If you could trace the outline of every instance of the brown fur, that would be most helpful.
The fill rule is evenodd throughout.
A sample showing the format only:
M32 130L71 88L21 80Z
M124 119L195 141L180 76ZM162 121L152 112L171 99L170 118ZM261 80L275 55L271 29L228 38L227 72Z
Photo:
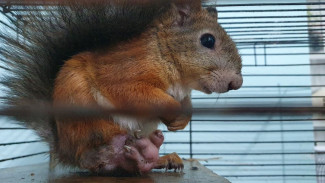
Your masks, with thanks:
M112 141L117 135L132 134L138 127L149 135L157 127L146 124L160 120L172 131L183 129L191 119L191 108L190 93L193 88L207 93L216 92L225 92L231 89L237 89L242 85L241 68L241 60L235 44L227 34L217 22L217 15L215 11L201 9L201 1L195 0L179 0L170 2L158 1L165 6L161 9L158 2L151 4L153 11L148 1L138 1L134 4L116 0L107 6L116 5L118 10L110 9L112 12L107 13L106 8L102 9L99 1L83 15L79 9L86 8L93 3L72 6L77 13L70 16L68 7L61 12L62 20L43 26L42 19L37 21L32 29L27 35L40 29L43 34L34 34L35 38L29 38L29 44L38 46L28 48L24 48L32 60L26 60L28 67L12 71L17 75L22 74L19 78L12 77L7 81L6 85L19 96L23 93L23 89L29 89L28 81L33 80L45 94L41 97L47 99L49 94L55 105L67 104L71 105L92 106L103 105L108 108L147 111L154 109L165 111L158 116L124 117L112 115L110 120L91 119L73 120L57 118L50 126L39 123L45 130L51 128L53 141L49 140L59 160L63 163L96 171L102 166L101 162L92 162L88 155L101 156L114 156L114 152L110 152L110 146ZM182 163L180 158L173 154L162 157L157 163L157 167L168 164L175 164L180 168ZM216 41L213 48L208 48L202 45L200 39L203 34L212 34ZM19 66L25 63L18 56L12 61L5 61ZM55 35L46 31L55 25L64 27L58 28ZM136 6L146 6L149 15L142 18L146 9L137 10ZM11 97L9 101L15 104L23 97ZM19 50L24 46L14 42L12 46ZM22 88L18 85L12 84L17 80L24 84ZM33 89L24 97L34 96ZM48 60L48 67L44 66L43 59ZM34 74L30 79L30 73L37 73L41 70L41 75ZM10 57L11 52L7 51L5 56ZM61 21L65 21L66 27L62 26ZM91 25L83 25L84 21ZM115 25L116 29L108 26ZM96 29L101 36L97 36ZM55 80L54 87L51 81ZM41 66L48 69L42 70ZM8 38L7 42L13 41Z
M201 89L197 81L198 76L204 75L225 65L210 64L216 60L210 60L214 53L207 53L206 59L195 53L197 45L192 42L197 37L195 33L203 27L217 31L218 46L215 51L219 54L230 54L237 50L229 37L217 23L211 24L217 16L212 16L206 11L201 10L198 6L197 1L180 1L175 5L171 9L155 21L152 26L138 37L121 43L117 46L93 52L85 52L77 55L65 62L56 79L53 97L55 103L66 102L81 105L97 105L92 92L97 91L117 109L126 109L148 110L153 108L166 109L173 111L187 111L176 114L168 114L158 117L167 125L169 130L176 130L183 129L192 117L190 112L191 106L189 95L182 101L177 101L167 93L167 89L178 83L183 86L189 86L196 89ZM83 153L92 149L109 143L116 134L127 133L113 121L91 120L67 122L59 119L56 121L59 140L57 146L60 157L68 162L71 158L76 160L72 163L77 163ZM240 58L228 59L235 62L230 64L230 69L240 72L241 65ZM178 31L178 27L187 27L191 29ZM166 161L168 157L161 161Z

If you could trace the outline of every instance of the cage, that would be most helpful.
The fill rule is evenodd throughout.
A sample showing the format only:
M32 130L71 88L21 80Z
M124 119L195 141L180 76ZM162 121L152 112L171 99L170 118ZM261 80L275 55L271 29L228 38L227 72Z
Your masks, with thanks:
M192 120L185 129L177 132L169 132L165 127L161 126L166 138L160 151L161 155L176 152L183 158L192 158L200 160L205 166L234 183L293 182L297 183L316 182L321 183L325 182L325 119L324 114L325 96L325 56L324 43L325 1L319 0L294 0L290 1L268 0L261 1L253 0L217 0L203 2L203 6L216 8L218 12L218 20L236 43L243 61L243 73L244 83L241 89L224 94L217 94L207 95L194 91L192 97L194 112ZM0 168L4 168L48 162L48 147L30 130L14 124L8 119L3 118L1 122L0 135ZM8 6L7 2L0 2L2 12L6 11L20 22L24 17L24 10L21 3L12 3Z

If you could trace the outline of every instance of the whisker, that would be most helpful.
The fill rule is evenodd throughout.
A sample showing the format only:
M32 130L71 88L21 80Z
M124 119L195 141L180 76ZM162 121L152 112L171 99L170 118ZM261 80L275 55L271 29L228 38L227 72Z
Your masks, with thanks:
M220 97L220 94L217 94L217 95L214 105L216 105Z

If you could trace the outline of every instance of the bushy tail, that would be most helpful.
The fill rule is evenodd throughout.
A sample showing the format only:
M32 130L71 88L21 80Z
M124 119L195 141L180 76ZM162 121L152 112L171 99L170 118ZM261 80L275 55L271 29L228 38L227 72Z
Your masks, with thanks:
M163 0L146 3L141 2L131 3L127 0L104 1L88 1L84 0L71 2L59 5L34 6L34 7L29 6L19 7L29 11L23 11L24 15L17 11L11 11L11 6L4 6L0 14L0 26L1 30L0 37L0 50L1 68L5 73L0 82L4 87L5 94L2 98L5 104L11 106L17 106L32 102L43 101L51 102L53 88L56 75L63 63L72 56L80 52L109 47L114 45L121 41L126 40L138 35L148 27L155 17L166 10L170 5ZM17 120L22 122L27 126L36 129L39 135L48 141L54 140L55 132L55 125L54 120L49 117L45 117L41 119L24 119L16 117Z

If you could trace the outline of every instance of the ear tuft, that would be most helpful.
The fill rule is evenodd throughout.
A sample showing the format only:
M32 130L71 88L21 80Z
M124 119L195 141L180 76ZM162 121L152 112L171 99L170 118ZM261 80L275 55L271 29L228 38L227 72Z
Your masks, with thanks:
M191 13L193 13L201 11L201 1L199 0L177 0L174 5L177 11L177 19L176 21L177 25L181 26L184 25L184 24L189 17Z
M178 8L182 10L186 13L189 14L191 12L197 12L201 10L201 0L176 0L175 4Z
M215 17L216 18L218 18L218 13L216 9L217 8L209 7L205 9L209 12L209 14Z

